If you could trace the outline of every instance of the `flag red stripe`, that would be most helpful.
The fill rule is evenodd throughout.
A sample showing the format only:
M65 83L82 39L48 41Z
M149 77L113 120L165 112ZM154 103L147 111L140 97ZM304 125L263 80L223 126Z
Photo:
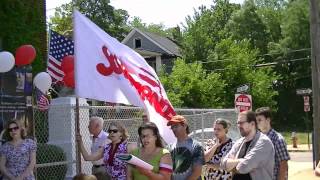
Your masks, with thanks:
M48 74L52 73L56 75L57 76L62 78L64 75L59 73L50 67L48 65L48 69L50 73Z
M51 59L49 59L49 64L53 65L55 67L60 70L61 70L61 65L59 65Z

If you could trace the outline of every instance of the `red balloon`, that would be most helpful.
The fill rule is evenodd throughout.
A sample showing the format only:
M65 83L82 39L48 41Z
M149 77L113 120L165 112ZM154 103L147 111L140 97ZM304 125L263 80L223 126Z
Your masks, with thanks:
M35 48L31 45L22 45L16 50L15 55L15 63L17 66L21 66L29 64L33 62L36 56L36 52Z
M66 74L72 71L74 71L74 59L73 55L67 55L69 56L65 56L62 60L61 67L62 71Z
M64 85L68 87L73 88L75 87L74 75L74 71L72 71L70 72L65 74L64 79L63 77Z

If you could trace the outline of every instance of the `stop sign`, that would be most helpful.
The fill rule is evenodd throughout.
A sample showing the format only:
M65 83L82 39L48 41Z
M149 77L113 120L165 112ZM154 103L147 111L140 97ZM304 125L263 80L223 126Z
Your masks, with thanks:
M245 94L235 94L235 108L240 112L250 110L252 110L252 99L251 95Z

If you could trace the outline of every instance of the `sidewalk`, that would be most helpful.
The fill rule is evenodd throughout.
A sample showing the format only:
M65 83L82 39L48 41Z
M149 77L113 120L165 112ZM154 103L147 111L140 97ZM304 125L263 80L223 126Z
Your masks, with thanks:
M289 169L288 174L290 180L296 178L300 180L303 179L308 180L312 177L315 177L313 173L313 168L312 170L313 165L312 162L301 162L291 161L292 160L288 161L288 165ZM305 178L300 178L303 177Z
M291 160L288 161L289 172L288 170L288 172L289 180L314 180L318 179L319 180L320 178L315 176L313 172L312 152L309 150L307 145L301 145L297 147L299 148L293 148L289 146L288 145L288 150L294 150L290 152Z
M289 178L287 179L292 180L319 180L320 178L320 177L316 177L314 174L313 170L311 169L308 169L301 171L291 176L289 174Z

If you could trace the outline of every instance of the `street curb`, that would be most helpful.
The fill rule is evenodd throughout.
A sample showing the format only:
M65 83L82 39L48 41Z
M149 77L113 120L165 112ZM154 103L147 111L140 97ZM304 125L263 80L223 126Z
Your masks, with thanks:
M288 149L288 152L312 152L312 150L298 150L292 149Z

